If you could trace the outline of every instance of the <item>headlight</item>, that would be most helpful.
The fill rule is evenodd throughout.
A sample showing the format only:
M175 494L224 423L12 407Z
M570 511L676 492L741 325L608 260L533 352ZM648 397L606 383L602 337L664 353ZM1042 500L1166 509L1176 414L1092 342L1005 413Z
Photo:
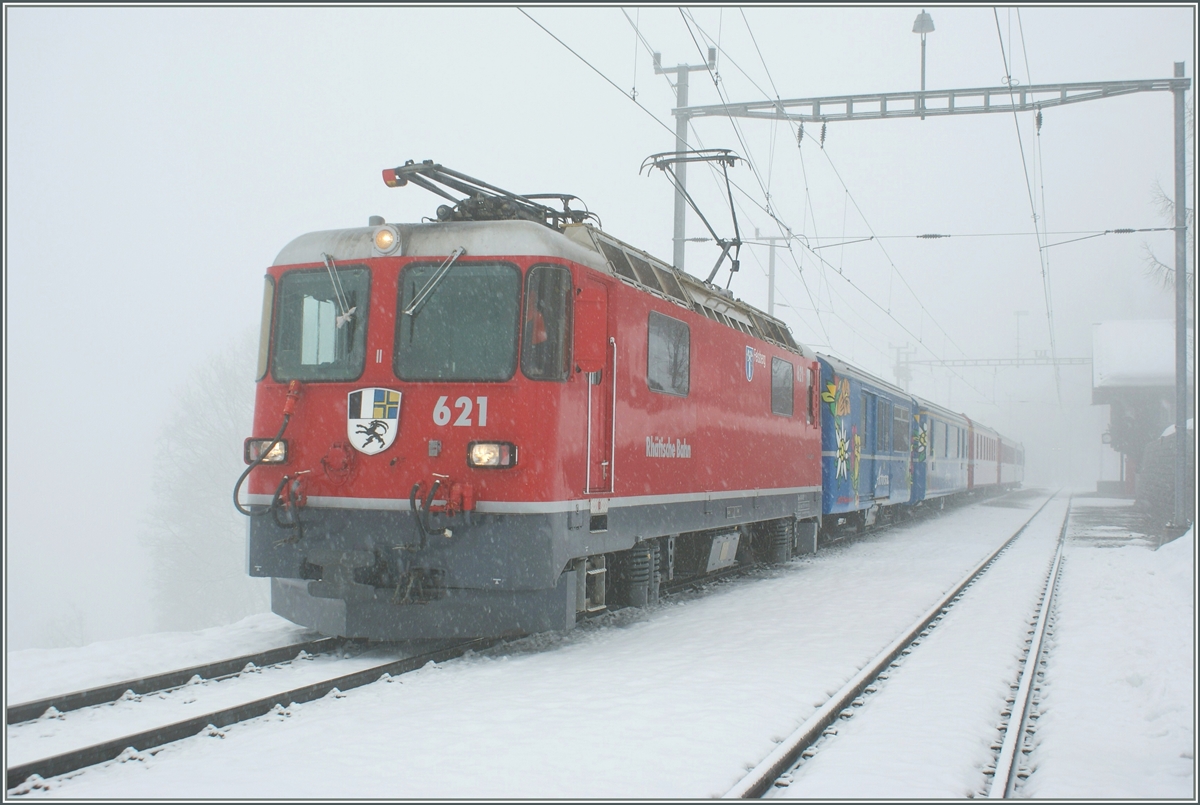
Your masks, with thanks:
M517 457L517 450L515 444L504 442L471 442L468 446L467 464L472 467L503 468L515 466Z
M385 225L379 228L374 235L374 244L377 251L384 254L388 254L392 253L398 249L400 241L397 231L390 226Z
M244 460L247 465L254 463L272 443L274 439L259 439L249 438L244 441ZM287 440L279 440L261 462L265 464L278 464L285 463L287 459Z

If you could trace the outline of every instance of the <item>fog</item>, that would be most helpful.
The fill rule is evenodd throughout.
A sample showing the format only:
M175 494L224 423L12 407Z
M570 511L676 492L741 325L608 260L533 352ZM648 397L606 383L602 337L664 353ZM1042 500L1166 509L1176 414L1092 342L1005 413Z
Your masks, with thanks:
M426 158L519 193L566 192L582 198L611 234L670 261L673 193L662 174L637 171L648 155L673 149L674 95L629 21L667 66L703 63L708 39L721 47L715 74L727 102L918 89L921 39L910 31L919 8L532 8L527 11L562 43L516 8L63 8L6 6L5 301L5 625L8 650L111 638L152 629L150 565L140 540L151 511L155 447L195 372L257 328L264 270L287 241L307 231L365 225L372 214L403 223L433 214L439 200L416 188L387 189L379 171ZM1039 251L1030 196L1052 244L1111 229L1170 227L1155 202L1156 186L1173 187L1171 93L1142 93L1048 109L1038 135L1031 115L986 115L840 123L806 127L801 142L787 123L699 117L688 135L693 146L729 148L753 162L730 170L743 235L782 233L763 207L818 249L778 248L776 311L800 340L894 381L898 347L917 360L1018 357L1052 348L1043 272L1048 271L1057 355L1090 357L1092 322L1173 316L1173 297L1146 274L1148 250L1173 263L1171 232L1099 236ZM1000 86L1007 73L1022 84L1170 77L1178 60L1194 75L1195 13L1188 8L934 8L927 43L927 89ZM914 365L909 390L995 427L1025 444L1030 483L1094 485L1108 409L1090 406L1090 365L1022 369L938 368ZM747 244L736 276L723 268L715 280L754 305L767 307L767 247ZM733 233L724 189L709 170L693 166L688 185L720 236ZM704 278L719 254L712 243L688 243L686 270ZM690 105L722 103L709 72L690 73ZM707 235L693 214L687 237Z

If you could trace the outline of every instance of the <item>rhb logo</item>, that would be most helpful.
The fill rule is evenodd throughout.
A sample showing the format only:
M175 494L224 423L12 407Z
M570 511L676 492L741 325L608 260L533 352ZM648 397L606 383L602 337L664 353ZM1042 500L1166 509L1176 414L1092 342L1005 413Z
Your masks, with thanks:
M765 354L750 346L745 346L745 374L748 382L752 381L755 365L757 365L765 367L766 363L765 358Z
M348 394L347 435L354 448L369 455L377 454L390 447L396 438L402 392L383 388L364 388Z

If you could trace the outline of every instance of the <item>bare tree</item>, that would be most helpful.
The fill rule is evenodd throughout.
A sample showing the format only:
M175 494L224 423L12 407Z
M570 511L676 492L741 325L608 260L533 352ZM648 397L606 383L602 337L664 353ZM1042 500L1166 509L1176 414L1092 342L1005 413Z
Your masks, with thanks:
M242 617L269 609L268 581L248 577L245 568L246 521L231 505L231 490L242 469L242 442L251 429L257 345L251 332L200 366L175 396L175 411L160 435L154 463L153 499L143 540L151 559L155 625L165 630L189 630L230 623Z
M1165 290L1172 291L1175 286L1175 266L1166 264L1160 260L1149 244L1143 242L1144 259L1146 275ZM1186 278L1188 291L1189 309L1195 283L1194 256L1195 242L1194 231L1194 208L1186 208ZM1175 200L1164 191L1160 182L1156 182L1152 194L1153 202L1163 218L1173 224L1175 219ZM1185 115L1186 139L1190 142L1194 142L1194 104L1188 104ZM1188 185L1194 187L1194 161L1191 148L1186 148L1185 167ZM1190 312L1189 316L1194 316L1194 312Z
M69 611L57 614L45 623L43 635L47 646L52 648L73 647L80 647L92 642L92 633L87 615L77 603L71 602L68 606Z

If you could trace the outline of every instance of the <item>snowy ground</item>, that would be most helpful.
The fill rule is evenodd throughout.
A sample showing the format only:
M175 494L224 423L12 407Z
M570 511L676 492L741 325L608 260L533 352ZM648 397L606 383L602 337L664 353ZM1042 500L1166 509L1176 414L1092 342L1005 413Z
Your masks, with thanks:
M1194 769L1195 745L1195 667L1196 651L1194 531L1153 551L1156 540L1131 535L1130 544L1105 544L1113 536L1102 527L1073 529L1064 566L1051 657L1047 665L1045 693L1038 725L1040 742L1031 758L1035 768L1022 789L1022 796L1042 798L1196 798ZM1076 499L1077 507L1103 502Z
M791 785L775 795L791 798L938 798L986 795L987 779L981 771L995 759L992 744L1006 697L1019 677L1021 648L1055 551L1068 502L1063 496L1051 502L1023 534L972 587L935 630L900 665L849 721L837 722L838 736L819 745L817 754L798 770Z
M722 794L875 654L1032 514L1046 496L978 504L838 546L697 594L673 597L654 609L608 615L565 634L537 636L228 728L221 737L199 736L136 759L96 766L28 792L24 797L153 798L709 797ZM1034 767L1022 794L1040 797L1194 797L1194 557L1190 535L1155 552L1147 541L1103 548L1081 540L1069 545ZM1033 595L1044 574L1063 509L1054 501L986 583L979 583L834 740L801 769L790 795L826 796L961 797L984 786L980 772L1010 678ZM75 649L22 651L7 656L7 701L16 702L300 640L304 631L270 615L190 635L152 635ZM7 729L7 765L39 746L38 728ZM53 729L88 715L69 712ZM837 789L838 780L862 782L857 789ZM141 705L130 702L109 713L133 712ZM915 723L931 738L911 740Z

